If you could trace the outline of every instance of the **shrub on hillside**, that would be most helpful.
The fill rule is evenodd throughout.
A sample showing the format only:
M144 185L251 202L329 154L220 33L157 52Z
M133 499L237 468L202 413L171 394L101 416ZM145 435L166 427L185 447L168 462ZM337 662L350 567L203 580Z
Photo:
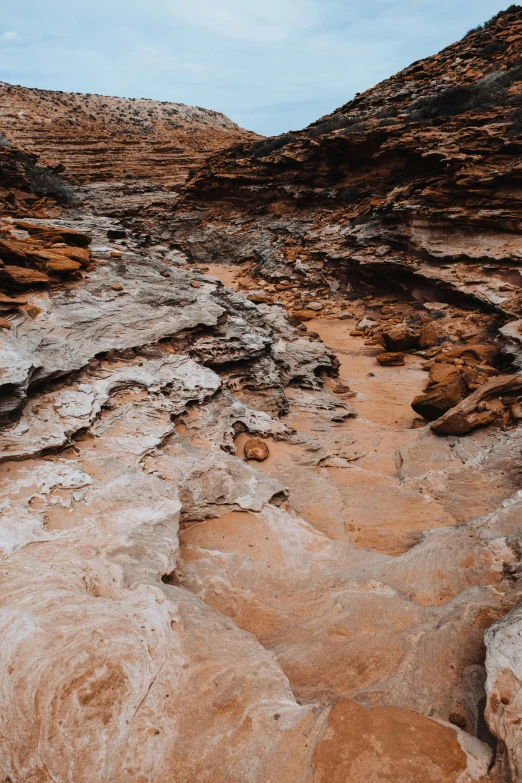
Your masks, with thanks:
M504 16L520 11L522 11L522 6L518 4L512 4L507 8L500 11L489 19L482 27L487 28L494 24L495 22Z
M417 120L454 116L471 110L482 111L501 103L506 98L506 89L514 82L522 79L522 62L517 62L512 68L506 71L500 71L489 74L478 82L471 84L450 87L438 94L421 99L412 104L410 108L412 119Z
M522 10L522 6L516 4L512 4L507 8L501 11L500 11L483 24L469 30L467 34L470 34L481 31L490 27L501 18L505 16Z
M293 140L294 136L291 134L282 134L282 135L272 138L262 140L253 144L249 151L251 156L255 159L269 156L274 151L278 150Z
M63 181L61 177L51 170L31 163L29 163L26 168L29 183L33 191L37 196L44 197L53 197L59 204L72 205L76 200L76 195L74 190L71 185Z

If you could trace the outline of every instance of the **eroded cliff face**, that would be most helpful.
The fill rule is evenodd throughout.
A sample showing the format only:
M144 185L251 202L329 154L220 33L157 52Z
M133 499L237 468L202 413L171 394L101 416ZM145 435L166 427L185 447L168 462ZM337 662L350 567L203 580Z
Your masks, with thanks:
M302 132L277 140L251 141L215 156L193 177L179 205L177 191L184 172L171 158L170 185L144 152L142 184L110 206L121 186L77 148L66 166L84 186L72 208L36 198L17 150L0 147L0 358L0 619L4 649L0 658L0 779L14 783L201 783L513 783L521 778L521 700L522 406L518 206L517 52L522 46L522 9L514 10L435 57L415 65ZM25 146L59 150L74 97L64 95L59 124L27 124ZM14 117L23 91L1 99Z
M148 233L176 203L179 189L185 182L190 170L198 168L210 154L244 141L253 142L261 137L239 127L223 114L202 108L145 99L133 99L42 90L0 83L0 126L2 134L18 147L38 156L41 165L55 167L63 178L76 186L77 199L86 201L103 214L123 218Z

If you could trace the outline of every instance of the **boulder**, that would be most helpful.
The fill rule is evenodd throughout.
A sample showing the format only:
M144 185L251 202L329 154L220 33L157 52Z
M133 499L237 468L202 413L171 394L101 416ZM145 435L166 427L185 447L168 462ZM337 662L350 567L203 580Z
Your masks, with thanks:
M437 362L430 368L429 379L429 385L443 384L447 383L458 375L459 371L455 365L447 362Z
M425 419L432 421L439 418L442 414L453 408L465 399L467 394L467 387L461 373L454 377L450 377L445 383L440 383L429 391L414 398L412 405L413 410Z
M12 263L16 264L25 262L27 258L26 249L23 243L19 242L11 241L0 239L0 258L6 263Z
M522 390L522 375L506 375L497 377L486 383L457 405L436 420L431 425L432 431L440 435L463 435L479 427L489 424L502 414L503 405L498 398L503 395ZM501 404L493 406L493 402Z
M391 352L396 352L405 351L417 346L419 342L419 335L414 333L405 322L396 325L387 331L383 332L383 336L387 350Z
M91 242L91 238L87 235L77 230L61 227L59 228L51 226L40 226L22 221L15 221L15 227L27 231L30 235L40 239L51 241L57 237L62 238L67 244L82 247L87 247Z
M81 268L81 264L77 261L63 255L58 254L53 251L45 251L45 257L41 254L40 259L38 263L47 271L53 272L59 274L67 274L77 271Z
M418 344L420 348L426 348L431 347L437 344L442 336L442 329L439 321L430 321L421 328L419 335L419 342Z
M400 352L387 352L375 356L378 363L384 366L401 366L405 364L404 353Z

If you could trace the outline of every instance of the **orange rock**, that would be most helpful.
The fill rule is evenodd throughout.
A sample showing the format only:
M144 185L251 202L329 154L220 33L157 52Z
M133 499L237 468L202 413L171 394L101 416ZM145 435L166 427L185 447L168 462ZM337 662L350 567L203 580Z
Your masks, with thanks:
M199 288L201 285L201 283L195 280L191 280L190 283L190 285L194 288Z
M68 274L79 270L82 267L80 263L66 256L59 255L51 251L47 251L44 258L43 252L40 256L40 263L44 268L45 270L59 274Z
M419 347L424 348L431 347L437 344L442 335L442 329L439 321L431 321L426 324L420 329L419 340Z
M54 245L53 248L52 253L62 255L79 263L82 267L86 267L89 265L91 258L91 251L87 248L73 247L67 246L58 248Z
M245 457L250 460L263 461L267 459L270 453L267 444L262 440L258 438L247 440L244 447Z
M4 318L0 317L0 328L8 329L12 329L12 325L9 320L8 320Z
M296 310L292 312L292 316L298 320L303 322L305 321L309 321L317 317L317 312L310 310Z
M457 373L455 376L449 376L446 382L438 384L426 393L415 397L412 403L413 410L424 418L430 421L437 419L444 413L463 401L467 395L467 388L462 375Z
M404 353L400 352L386 352L375 356L378 363L384 366L401 366L405 364L405 357Z
M415 712L392 707L380 707L368 710L351 701L345 701L337 704L332 710L324 737L316 744L312 758L313 783L399 783L458 783L466 775L467 757L459 742L456 731Z
M393 352L400 351L404 351L414 347L418 344L419 338L408 326L406 323L402 322L383 333L383 337L388 350Z
M17 287L28 287L34 285L39 285L49 283L49 279L47 275L42 272L23 267L7 265L0 269L0 280L4 282L8 285L13 285Z

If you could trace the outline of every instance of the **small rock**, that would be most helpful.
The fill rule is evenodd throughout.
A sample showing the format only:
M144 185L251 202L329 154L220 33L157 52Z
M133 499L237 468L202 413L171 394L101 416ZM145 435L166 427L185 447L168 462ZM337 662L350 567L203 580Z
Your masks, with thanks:
M121 252L117 251L111 251L110 254L110 258L121 258L122 255Z
M111 289L117 291L121 291L123 290L123 286L121 284L117 283L111 285Z
M12 327L12 325L7 319L0 317L0 328L7 329L11 329Z
M442 336L442 329L439 321L433 320L421 327L418 344L420 348L427 348L436 345Z
M258 304L270 302L270 297L263 292L251 291L247 296L248 300L252 302Z
M358 329L350 331L350 336L364 336L364 332L361 330Z
M297 310L292 312L293 317L300 321L307 321L311 320L315 318L317 314L315 311L308 309L304 310Z
M191 280L190 283L190 285L194 288L199 288L201 285L201 283L195 280Z
M262 440L258 438L254 438L247 441L244 447L244 452L247 459L259 461L263 461L267 459L269 455L269 450L267 444Z
M317 312L322 310L323 308L323 304L319 303L309 303L307 307L308 310L316 311Z
M343 394L348 393L352 391L349 386L342 383L337 383L333 388L333 392L337 394Z
M387 349L393 352L404 351L414 347L419 343L419 336L412 332L406 323L402 322L394 326L386 332L383 332L383 336Z
M404 353L400 352L387 352L377 355L376 358L377 362L383 366L401 366L405 364L404 357Z

